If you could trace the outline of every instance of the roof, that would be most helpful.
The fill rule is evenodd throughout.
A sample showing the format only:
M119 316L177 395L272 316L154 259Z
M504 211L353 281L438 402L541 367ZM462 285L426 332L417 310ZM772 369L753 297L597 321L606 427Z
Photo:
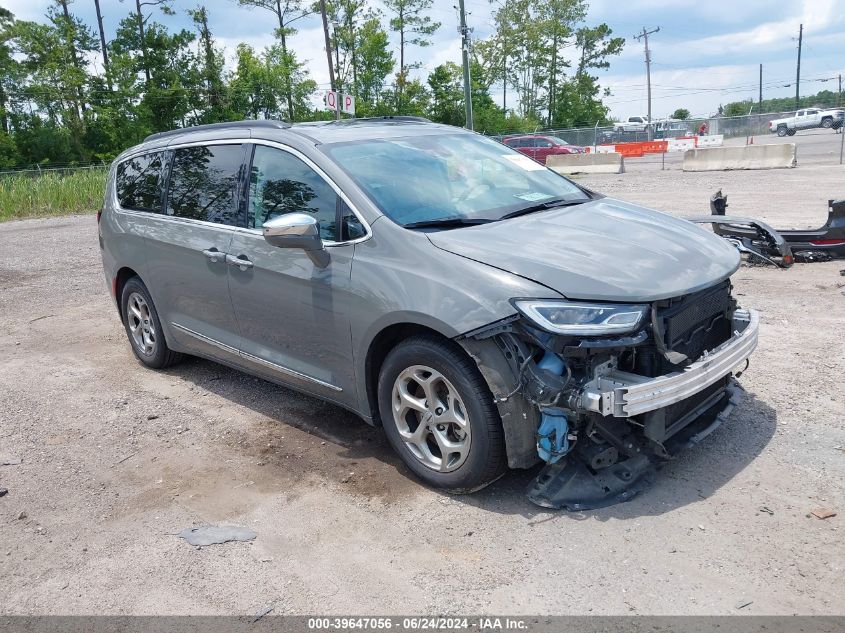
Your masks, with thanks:
M157 133L146 137L142 143L126 149L114 160L115 164L129 155L163 149L175 143L216 140L247 137L290 143L325 144L363 140L372 140L451 133L472 133L462 128L434 123L424 118L400 116L333 120L292 124L277 120L244 120L195 126Z
M201 125L152 134L144 139L143 143L165 142L177 136L182 140L195 134L201 134L206 137L217 132L223 133L239 130L248 130L253 137L278 138L279 133L290 133L307 138L319 144L357 140L391 138L400 136L461 131L461 128L433 123L429 120L420 117L400 116L379 117L320 121L291 124L287 122L275 120L244 120Z
M242 121L224 122L194 126L186 128L178 128L173 130L151 134L143 140L144 143L179 135L188 134L194 132L210 132L208 131L242 128L286 129L291 127L291 124L283 121L273 120L240 120Z
M387 116L379 117L313 122L295 124L290 131L309 138L317 143L324 144L362 140L382 139L435 134L468 132L462 128L435 123L420 117Z

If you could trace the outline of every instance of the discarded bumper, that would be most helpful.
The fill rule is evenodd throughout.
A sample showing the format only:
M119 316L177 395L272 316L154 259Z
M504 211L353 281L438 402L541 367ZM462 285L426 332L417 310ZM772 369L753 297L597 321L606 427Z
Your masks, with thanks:
M753 310L736 310L733 319L733 337L717 348L709 352L680 372L652 378L626 372L612 370L600 376L586 386L582 396L582 406L586 409L603 415L624 418L666 407L685 399L703 390L728 374L743 361L747 360L757 345L759 326L759 313Z
M845 199L828 201L828 215L826 223L817 229L803 230L789 230L779 229L773 230L797 258L805 251L823 253L832 258L845 258ZM779 244L771 243L771 239L761 240L759 228L755 226L739 226L731 223L731 218L718 216L725 216L727 205L727 196L718 191L710 199L711 217L718 218L721 222L712 222L714 233L729 239L741 240L745 243L751 243L765 255L776 257L783 255L783 247ZM768 230L772 228L754 220Z

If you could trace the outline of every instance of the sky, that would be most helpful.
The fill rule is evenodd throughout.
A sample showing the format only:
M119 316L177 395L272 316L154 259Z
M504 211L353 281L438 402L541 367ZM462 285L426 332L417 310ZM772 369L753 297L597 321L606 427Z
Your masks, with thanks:
M720 104L746 99L758 99L759 64L763 63L763 98L794 96L799 24L805 25L801 63L801 94L812 94L824 89L838 90L837 76L845 73L845 0L707 0L589 0L588 25L606 22L616 35L627 38L622 55L612 59L610 69L597 72L600 84L612 92L604 101L615 118L646 114L647 98L643 44L632 37L644 28L661 30L649 36L652 59L652 109L654 118L669 116L676 108L687 108L695 117L715 114ZM232 64L237 43L246 42L260 50L273 40L274 15L265 10L240 7L235 0L202 0L209 12L210 28L220 46L224 47L228 65ZM446 60L460 63L457 0L434 0L431 18L442 23L431 47L409 49L408 59L421 62L423 75ZM322 91L328 89L328 71L319 16L298 20L299 32L289 39L299 58L307 61L308 69ZM484 39L493 31L493 5L487 0L465 0L474 39ZM41 21L52 0L0 0L0 5L12 11L18 19ZM108 39L113 37L117 23L135 7L132 0L100 0ZM173 0L174 17L155 11L154 19L173 29L194 28L185 10L196 7L200 0ZM97 27L93 0L74 0L70 10L93 28ZM501 103L501 89L492 94Z

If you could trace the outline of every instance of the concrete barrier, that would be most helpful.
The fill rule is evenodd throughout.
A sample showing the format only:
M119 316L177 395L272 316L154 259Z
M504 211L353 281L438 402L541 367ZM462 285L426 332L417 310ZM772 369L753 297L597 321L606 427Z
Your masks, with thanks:
M723 143L724 136L720 134L718 135L707 135L698 137L697 142L697 147L721 147Z
M690 171L748 170L753 169L791 168L796 166L797 160L796 145L792 143L711 148L687 150L684 155L683 170Z
M695 139L683 138L676 139L668 139L667 151L671 152L678 151L684 151L696 148L696 143Z
M591 154L549 155L545 165L560 174L592 173L612 173L616 174L624 172L624 163L622 155L618 153L599 153Z

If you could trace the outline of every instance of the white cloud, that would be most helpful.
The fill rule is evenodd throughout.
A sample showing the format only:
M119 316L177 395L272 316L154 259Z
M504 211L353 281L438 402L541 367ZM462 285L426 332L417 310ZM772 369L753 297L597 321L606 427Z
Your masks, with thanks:
M19 20L40 21L44 19L47 9L52 3L48 0L3 0L3 6L8 10Z

